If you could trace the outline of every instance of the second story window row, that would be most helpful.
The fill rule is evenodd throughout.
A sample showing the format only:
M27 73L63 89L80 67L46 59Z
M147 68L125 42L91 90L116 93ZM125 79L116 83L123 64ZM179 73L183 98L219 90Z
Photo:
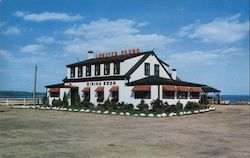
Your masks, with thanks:
M74 75L76 75L78 76L76 77L81 77L85 76L83 74L83 66L78 66L77 69L78 67L77 71L78 73L76 74L75 70L76 67L71 67L70 70L70 78L75 78L76 76ZM120 74L120 64L118 61L117 63L113 63L113 74ZM96 64L95 66L94 64L94 75L96 76L100 76L101 74L101 66L100 64ZM105 63L103 69L104 67L103 75L110 75L110 63ZM85 74L87 77L92 76L92 71L91 73L92 66L90 65L86 65Z

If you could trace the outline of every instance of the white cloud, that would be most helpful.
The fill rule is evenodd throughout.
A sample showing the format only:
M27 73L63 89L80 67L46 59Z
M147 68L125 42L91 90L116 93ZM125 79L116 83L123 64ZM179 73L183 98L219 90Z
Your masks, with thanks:
M241 22L237 19L240 17L240 13L230 17L220 17L208 23L199 23L199 22L185 26L181 28L178 34L181 37L186 36L190 38L202 39L201 40L202 42L223 43L232 43L237 42L243 39L248 36L249 30L249 21Z
M15 35L20 33L21 32L19 28L15 26L6 25L6 23L4 22L0 22L0 30L1 28L0 34L7 35Z
M55 42L54 38L53 37L43 36L39 38L38 37L36 41L40 43L50 44Z
M1 49L0 50L0 60L7 60L11 58L12 56L7 50Z
M199 50L188 52L186 52L171 54L169 60L173 65L180 65L184 66L192 64L193 65L207 65L216 64L219 62L228 62L224 59L226 58L233 55L238 55L242 54L243 49L239 47L224 47L226 48L222 48L206 51Z
M36 54L40 52L44 49L44 46L39 44L29 44L31 45L27 45L25 46L20 48L20 51L23 52L28 53L32 53Z
M40 22L45 21L53 20L62 21L66 22L73 21L81 20L83 17L79 15L69 15L65 13L46 12L35 14L37 13L27 13L20 11L16 11L14 15L18 17L20 17L24 19L24 20Z
M98 19L100 20L90 22L89 24L84 23L78 26L74 26L66 30L65 30L64 34L70 36L68 37L73 37L73 40L65 42L64 45L65 45L64 50L70 53L80 53L82 54L90 49L96 51L109 51L126 49L133 48L142 48L146 50L152 50L153 48L160 49L165 49L166 45L170 43L175 42L175 39L165 36L157 34L141 34L139 29L138 23L134 21L125 19L120 19L112 21L105 19Z

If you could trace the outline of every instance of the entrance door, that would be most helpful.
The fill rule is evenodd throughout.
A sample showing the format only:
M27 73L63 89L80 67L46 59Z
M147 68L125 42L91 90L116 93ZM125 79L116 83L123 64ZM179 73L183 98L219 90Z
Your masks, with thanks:
M75 99L77 95L78 91L78 88L71 88L71 105L75 105Z

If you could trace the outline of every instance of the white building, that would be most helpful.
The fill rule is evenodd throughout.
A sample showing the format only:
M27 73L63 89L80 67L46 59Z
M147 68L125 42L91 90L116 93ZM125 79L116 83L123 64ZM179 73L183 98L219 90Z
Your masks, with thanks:
M143 99L150 105L151 101L158 98L169 104L175 104L179 101L185 105L188 101L199 102L201 95L200 95L203 91L201 87L205 85L191 83L182 81L178 78L175 69L169 72L169 65L159 59L153 51L143 52L139 52L139 49L133 49L128 51L122 51L120 56L115 52L104 54L98 54L94 59L93 52L89 51L87 60L67 65L67 76L63 81L63 83L45 86L47 89L47 95L49 98L49 103L51 104L53 99L63 98L64 92L67 95L69 103L73 106L76 93L79 93L81 100L86 100L95 104L102 103L109 98L111 100L120 102L131 103L135 106Z

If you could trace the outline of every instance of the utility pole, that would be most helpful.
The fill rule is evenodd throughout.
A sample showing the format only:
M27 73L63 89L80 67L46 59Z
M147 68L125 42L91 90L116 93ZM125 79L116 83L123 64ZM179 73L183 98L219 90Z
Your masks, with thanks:
M35 65L35 69L34 80L34 85L33 98L33 104L35 107L36 103L36 89L37 75L37 65Z

